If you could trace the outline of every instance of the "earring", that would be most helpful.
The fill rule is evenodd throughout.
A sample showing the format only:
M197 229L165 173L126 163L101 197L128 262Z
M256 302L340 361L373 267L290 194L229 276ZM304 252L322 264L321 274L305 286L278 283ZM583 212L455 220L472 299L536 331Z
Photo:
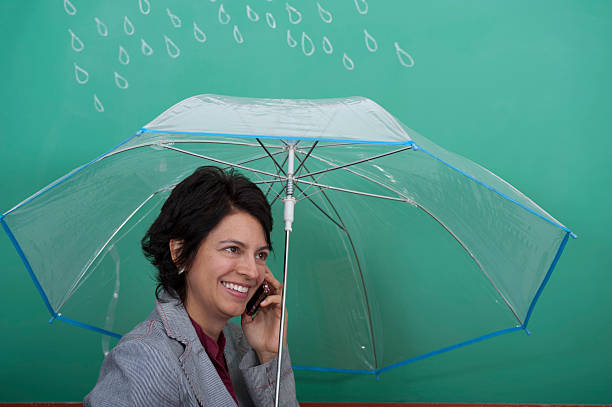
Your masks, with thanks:
M178 269L178 273L179 275L183 273L185 271L184 267L182 267Z

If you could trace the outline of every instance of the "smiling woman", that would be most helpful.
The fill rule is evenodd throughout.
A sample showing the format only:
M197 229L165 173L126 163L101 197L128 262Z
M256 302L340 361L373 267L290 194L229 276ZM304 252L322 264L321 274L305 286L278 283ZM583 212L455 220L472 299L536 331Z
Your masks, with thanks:
M272 221L269 204L259 188L243 176L214 167L201 167L176 186L142 241L144 253L158 269L155 308L148 318L125 335L104 361L97 384L85 400L85 406L117 405L129 400L129 405L156 406L166 405L267 406L273 404L281 317L281 285L266 266L266 260L271 249L270 236ZM297 405L294 380L288 352L283 350L283 370L279 403L285 406ZM274 290L261 304L261 308L253 318L245 314L248 301L265 279ZM242 316L241 327L228 321L235 316Z

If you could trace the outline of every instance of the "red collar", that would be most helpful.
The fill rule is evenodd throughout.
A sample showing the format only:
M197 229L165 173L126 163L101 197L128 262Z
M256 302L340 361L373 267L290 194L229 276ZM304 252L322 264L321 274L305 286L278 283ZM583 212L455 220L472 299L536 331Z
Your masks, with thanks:
M204 333L203 329L190 316L189 318L204 349L209 357L221 379L230 394L236 402L238 404L229 373L224 355L224 351L226 340L222 331L220 334L217 342Z

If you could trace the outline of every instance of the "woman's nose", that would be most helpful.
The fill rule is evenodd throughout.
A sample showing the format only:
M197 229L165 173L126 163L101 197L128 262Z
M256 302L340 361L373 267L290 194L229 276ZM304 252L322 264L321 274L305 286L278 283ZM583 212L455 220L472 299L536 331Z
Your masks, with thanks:
M248 277L253 279L257 279L259 273L257 267L255 259L250 256L245 256L241 261L237 269L239 273L240 273Z

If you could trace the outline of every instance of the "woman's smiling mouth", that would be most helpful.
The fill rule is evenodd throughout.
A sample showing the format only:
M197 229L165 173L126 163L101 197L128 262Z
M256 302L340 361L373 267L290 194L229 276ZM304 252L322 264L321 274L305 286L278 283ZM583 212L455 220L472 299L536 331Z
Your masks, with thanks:
M221 284L228 289L236 293L237 294L241 294L243 295L247 293L250 287L237 284L224 281L222 281Z

